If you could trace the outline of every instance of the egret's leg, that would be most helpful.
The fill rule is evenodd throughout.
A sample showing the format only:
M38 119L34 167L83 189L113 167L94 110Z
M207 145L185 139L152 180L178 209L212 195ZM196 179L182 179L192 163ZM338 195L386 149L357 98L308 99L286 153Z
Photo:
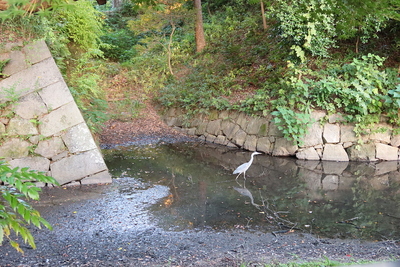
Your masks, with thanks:
M236 178L236 180L237 180L241 173L240 172Z
M243 175L244 173L244 180L246 180L245 173L244 171Z

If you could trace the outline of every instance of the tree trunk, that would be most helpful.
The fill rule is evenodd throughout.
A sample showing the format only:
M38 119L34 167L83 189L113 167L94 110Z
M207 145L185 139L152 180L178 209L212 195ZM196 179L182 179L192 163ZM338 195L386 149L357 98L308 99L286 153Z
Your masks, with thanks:
M266 21L265 12L263 0L260 1L261 7L262 18L263 24L263 29L266 30L267 30L267 25Z
M174 75L172 68L171 57L172 59L172 53L171 48L173 37L173 35L175 31L176 27L174 23L172 22L171 21L172 30L171 32L169 41L167 49L168 57L168 65L170 72L171 75Z
M206 44L204 33L203 25L202 10L201 4L201 0L194 0L194 4L196 13L195 32L196 46L196 51L199 52L200 52L205 48Z

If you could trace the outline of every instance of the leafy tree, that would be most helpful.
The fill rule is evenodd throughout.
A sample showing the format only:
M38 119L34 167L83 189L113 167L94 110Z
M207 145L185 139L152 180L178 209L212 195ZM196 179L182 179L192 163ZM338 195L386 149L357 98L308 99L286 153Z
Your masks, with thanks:
M371 37L376 37L376 33L382 30L386 25L390 18L394 18L398 16L397 12L394 9L393 3L396 1L386 0L369 1L355 0L349 1L334 0L329 4L334 7L333 11L335 15L336 32L339 39L349 39L356 37L355 50L358 54L359 50L359 41L366 43Z
M169 0L161 2L150 2L152 5L144 5L139 11L138 19L127 22L131 31L145 33L146 35L154 37L161 36L161 38L152 38L142 39L140 43L145 43L150 48L155 42L163 47L167 53L167 58L168 68L171 75L174 74L172 67L173 45L174 35L178 25L187 17L188 17L187 10L184 5L185 1L180 1Z
M95 50L99 50L100 44L100 37L103 33L103 15L93 7L92 3L88 1L74 1L68 6L54 10L52 18L50 18L53 30L64 36L68 36L69 40L73 42L77 46L84 51Z
M43 226L49 229L52 229L51 225L43 218L41 216L39 212L33 208L27 201L28 199L39 200L39 192L42 190L35 184L38 182L58 185L58 182L54 178L47 176L40 172L34 171L27 168L12 168L4 162L0 162L0 192L1 196L0 201L0 246L4 239L4 237L8 239L12 247L23 254L23 251L20 247L18 242L14 240L11 235L12 230L17 236L20 234L26 244L27 242L32 248L36 248L33 236L27 228L26 226L32 224L40 229Z
M335 23L335 19L333 9L328 0L323 0L319 1L313 0L294 0L289 3L284 0L276 0L267 13L268 16L276 20L279 35L286 44L289 45L299 58L303 58L304 49L314 55L327 57L329 48L335 45L335 40L336 32L334 27Z
M379 0L375 1L371 0L353 0L349 1L339 0L296 0L289 2L282 0L275 0L266 15L275 20L279 35L285 43L289 45L299 58L304 58L304 52L308 52L312 55L328 57L330 48L335 47L338 40L342 39L349 40L356 37L355 50L358 53L360 41L364 43L373 37L380 31L385 28L390 19L399 19L399 15L398 10L400 6L399 0Z

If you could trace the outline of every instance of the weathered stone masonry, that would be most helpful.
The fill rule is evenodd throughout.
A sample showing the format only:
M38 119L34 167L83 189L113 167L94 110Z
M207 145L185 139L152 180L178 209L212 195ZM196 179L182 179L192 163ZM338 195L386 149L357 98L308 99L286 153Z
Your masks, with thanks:
M95 142L47 46L44 41L37 41L25 46L20 43L9 43L0 52L0 60L11 59L2 72L9 77L0 81L0 105L12 99L11 104L0 109L0 158L4 158L11 166L25 167L44 172L52 176L61 184L73 184L110 183L111 178L100 151Z
M341 161L395 161L399 160L400 135L394 135L392 126L384 122L375 125L376 129L382 129L377 133L370 134L362 137L361 142L354 132L354 126L344 123L338 115L328 116L327 122L321 123L322 119L326 120L326 113L322 111L316 111L312 113L313 123L304 137L302 146L294 145L292 141L287 141L272 120L272 116L260 117L251 117L242 112L232 111L211 112L208 116L199 116L188 121L184 120L183 111L172 107L164 113L163 119L169 126L174 127L190 135L194 135L206 141L229 146L241 148L252 151L259 151L276 156L295 156L299 159L312 160Z

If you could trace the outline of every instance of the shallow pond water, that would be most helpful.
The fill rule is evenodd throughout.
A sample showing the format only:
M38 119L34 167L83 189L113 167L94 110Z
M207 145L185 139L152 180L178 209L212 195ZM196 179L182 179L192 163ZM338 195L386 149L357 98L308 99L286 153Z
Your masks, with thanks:
M391 240L400 238L400 174L397 162L329 162L297 160L289 157L272 157L264 154L256 156L252 165L246 173L246 181L242 175L236 180L236 175L231 174L236 167L250 159L251 152L199 142L188 142L184 143L160 143L156 145L126 146L103 150L105 160L114 179L124 178L124 183L119 189L121 194L129 198L136 194L137 190L153 188L162 195L162 199L150 207L151 218L161 227L170 230L178 230L207 228L220 230L236 228L277 233L289 231L301 231L315 234L322 237L357 238L372 240Z

